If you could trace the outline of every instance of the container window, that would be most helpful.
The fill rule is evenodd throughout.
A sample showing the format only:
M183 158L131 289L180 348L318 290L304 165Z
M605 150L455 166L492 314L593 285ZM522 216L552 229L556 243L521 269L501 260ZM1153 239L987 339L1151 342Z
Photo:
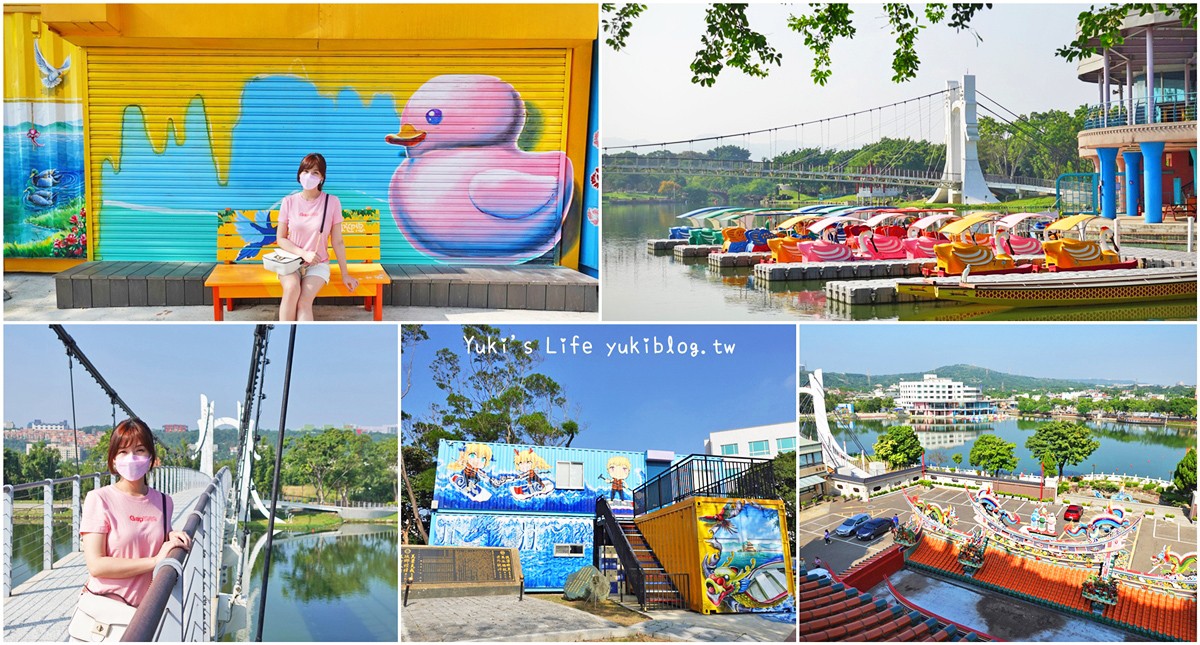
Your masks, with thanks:
M555 484L558 489L569 490L582 490L584 487L584 468L582 462L557 461L556 468Z
M721 454L726 456L738 454L738 444L725 444L721 446Z
M554 557L576 557L580 558L584 557L584 544L555 544L554 551Z

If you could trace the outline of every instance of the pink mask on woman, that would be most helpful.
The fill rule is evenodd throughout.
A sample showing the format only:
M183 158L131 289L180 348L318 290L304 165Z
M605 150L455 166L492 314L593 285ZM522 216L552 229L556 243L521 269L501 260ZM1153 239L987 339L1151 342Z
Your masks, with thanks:
M310 190L318 187L321 182L321 178L308 172L300 173L299 181L303 188Z
M114 465L117 472L125 479L131 481L139 480L145 476L149 470L151 465L151 460L149 456L130 454L118 455L114 460Z

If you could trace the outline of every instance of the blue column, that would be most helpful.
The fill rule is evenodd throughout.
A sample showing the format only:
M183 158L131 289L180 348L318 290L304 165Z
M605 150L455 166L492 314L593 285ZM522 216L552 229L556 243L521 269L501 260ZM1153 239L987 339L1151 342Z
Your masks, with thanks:
M1146 223L1162 223L1162 159L1165 143L1161 142L1142 142L1138 144L1143 154L1143 175L1145 202L1144 211Z
M1197 148L1190 148L1190 154L1194 172L1193 189L1193 195L1197 195L1200 190L1200 168L1196 167Z
M1177 205L1183 203L1182 179L1176 176L1173 180L1173 201L1172 203Z
M1125 215L1130 216L1137 216L1138 212L1137 208L1140 201L1141 191L1141 173L1142 157L1141 152L1127 151L1122 153L1125 167L1125 179L1126 183L1125 198Z
M1115 219L1116 215L1116 156L1119 148L1097 148L1100 164L1101 186L1100 185L1101 216L1108 219Z

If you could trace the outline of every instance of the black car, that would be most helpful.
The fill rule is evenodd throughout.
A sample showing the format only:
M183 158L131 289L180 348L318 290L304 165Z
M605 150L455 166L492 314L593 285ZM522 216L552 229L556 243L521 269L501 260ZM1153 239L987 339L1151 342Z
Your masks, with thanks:
M873 540L882 535L891 531L894 525L891 519L885 518L876 518L863 523L857 530L856 535L859 540Z

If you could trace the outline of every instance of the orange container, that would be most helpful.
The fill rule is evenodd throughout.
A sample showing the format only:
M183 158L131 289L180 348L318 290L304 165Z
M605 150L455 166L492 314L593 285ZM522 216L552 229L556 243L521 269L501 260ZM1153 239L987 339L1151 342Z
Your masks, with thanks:
M703 613L768 612L795 608L793 567L787 535L783 501L777 500L693 497L636 518L635 522L666 572L670 575L691 610Z

